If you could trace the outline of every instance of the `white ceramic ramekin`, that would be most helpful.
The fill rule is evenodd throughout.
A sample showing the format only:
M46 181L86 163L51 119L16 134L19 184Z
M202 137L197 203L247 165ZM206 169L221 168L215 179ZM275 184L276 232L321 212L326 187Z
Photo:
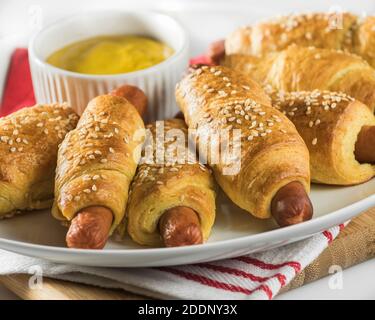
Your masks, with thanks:
M29 46L29 55L33 84L37 103L68 102L81 115L89 100L100 94L105 94L117 87L124 84L130 84L135 85L143 89L149 99L149 107L146 119L148 121L173 117L177 111L174 95L175 85L179 80L186 69L188 64L189 54L188 36L182 26L172 18L166 15L152 12L106 11L96 11L77 15L64 19L45 28L36 34L31 40ZM147 69L128 73L112 75L87 75L59 69L45 62L46 58L55 51L73 42L100 35L120 35L122 34L131 34L151 36L165 43L174 49L175 53L163 62Z

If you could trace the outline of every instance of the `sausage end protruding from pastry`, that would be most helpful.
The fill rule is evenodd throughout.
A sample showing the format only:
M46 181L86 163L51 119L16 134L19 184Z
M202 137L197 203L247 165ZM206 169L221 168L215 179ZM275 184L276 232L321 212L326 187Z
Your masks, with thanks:
M187 207L179 206L180 207L175 207L166 211L162 216L159 223L159 230L164 243L166 247L172 247L192 245L199 244L203 244L203 237L198 216L196 212L192 209Z
M180 111L173 117L176 119L186 120L185 119L184 114Z
M224 58L225 54L225 40L219 40L210 44L210 45L206 53L211 62L216 65L219 65L222 59Z
M99 206L92 206L79 211L72 221L66 237L67 246L71 248L92 249L101 249L104 247L109 236L110 230L113 220L113 215L112 211L105 207ZM137 110L142 117L146 113L147 105L147 98L142 90L134 86L128 85L124 85L111 92L110 95L122 97L128 100Z
M136 108L138 112L141 116L142 117L146 114L148 101L147 97L143 91L137 87L136 86L128 85L124 85L122 86L117 88L110 93L110 95L122 97L126 99Z
M362 163L366 163L375 164L375 126L364 126L358 135L357 140L355 146L355 157L358 162Z
M104 207L98 206L94 206L83 209L79 212L72 221L66 237L66 243L69 248L90 249L101 249L105 246L113 220L113 215L112 211Z
M313 207L308 195L305 190L303 186L300 182L295 181L291 182L280 189L273 198L271 204L271 211L272 215L278 224L283 227L300 223L311 219L313 214Z

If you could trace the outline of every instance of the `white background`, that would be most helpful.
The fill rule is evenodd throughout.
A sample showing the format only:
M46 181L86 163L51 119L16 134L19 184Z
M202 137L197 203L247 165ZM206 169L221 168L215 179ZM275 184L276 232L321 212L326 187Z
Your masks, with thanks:
M56 1L38 0L0 0L0 98L10 55L14 47L26 46L30 36L43 26L51 23L69 14L91 10L116 8L123 10L144 10L148 9L166 12L178 19L183 23L189 32L191 43L191 54L195 55L203 52L210 41L221 38L240 25L252 23L256 20L290 12L313 11L325 11L341 9L351 11L361 15L366 14L370 15L375 14L375 1L371 0L352 1L348 0L335 1L325 0L304 1L254 0L161 0L107 0L103 1L87 0L60 0ZM328 284L328 277L316 282L280 296L280 299L375 299L375 259L345 271L343 277L343 290L330 290ZM0 285L0 299L16 298Z

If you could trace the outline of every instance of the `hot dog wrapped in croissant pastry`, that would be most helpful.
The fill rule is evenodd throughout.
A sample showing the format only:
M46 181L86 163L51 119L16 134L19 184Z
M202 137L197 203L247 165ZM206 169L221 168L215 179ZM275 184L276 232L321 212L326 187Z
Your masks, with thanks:
M25 210L42 209L51 207L53 199L54 173L55 171L58 146L64 138L67 132L76 127L78 117L72 109L64 105L38 105L33 107L25 108L10 115L0 119L0 152L1 156L0 167L0 217L11 215L19 210Z
M163 243L167 246L177 246L197 244L201 243L208 238L215 219L215 190L213 178L210 170L190 157L187 147L188 141L187 127L184 121L180 119L173 119L154 123L145 127L150 130L152 139L155 143L152 152L152 161L146 161L139 166L131 187L131 195L129 199L127 214L128 224L128 231L133 240L143 245L158 246ZM165 138L161 146L156 145L158 126L163 126ZM162 152L161 158L156 162L158 152Z
M343 93L316 90L311 92L283 92L269 91L273 105L285 114L295 125L298 131L308 147L310 152L311 176L314 182L330 184L347 185L357 184L371 179L375 174L375 159L375 118L371 111L362 103Z
M57 218L71 223L66 239L69 247L94 249L103 247L108 237L123 222L128 196L128 189L135 173L140 156L140 152L136 152L141 141L137 141L137 132L141 130L140 137L144 132L144 125L141 117L134 105L123 97L114 95L102 95L90 101L79 121L76 129L70 132L66 137L59 150L56 174L55 195L55 200L52 213Z
M177 101L190 128L197 129L197 137L206 136L211 136L222 130L232 132L235 136L235 130L240 130L241 134L240 144L241 150L237 161L240 165L239 171L231 174L226 171L227 161L217 161L213 162L212 157L208 157L208 163L212 168L218 183L234 203L259 218L268 218L273 216L280 225L284 226L301 222L310 219L312 215L312 206L307 194L310 186L309 157L308 149L292 123L280 112L272 106L268 97L258 84L253 81L248 77L224 67L213 67L209 68L204 66L194 71L179 83L176 90Z
M375 107L375 70L364 60L358 56L333 50L300 47L295 45L292 45L283 51L269 54L261 58L244 55L230 55L225 57L223 64L237 71L246 73L259 83L271 85L275 90L292 91L309 91L317 89L343 92L349 95L365 104L373 111Z
M348 51L361 56L365 59L373 66L375 66L375 58L374 54L375 46L375 17L370 17L360 18L350 13L312 13L308 14L296 14L285 16L267 21L258 23L252 26L240 27L227 37L225 41L225 50L227 54L245 54L259 56L267 54L274 51L279 51L285 49L291 44L295 44L306 47L311 46L322 48Z

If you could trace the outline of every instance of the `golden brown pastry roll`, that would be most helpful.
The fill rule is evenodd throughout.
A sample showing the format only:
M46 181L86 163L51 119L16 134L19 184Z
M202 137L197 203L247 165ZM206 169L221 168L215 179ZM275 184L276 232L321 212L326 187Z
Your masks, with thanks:
M291 91L310 91L315 89L333 91L343 92L364 103L373 111L375 107L375 70L364 60L358 56L333 50L325 49L308 48L292 45L283 51L269 54L261 58L243 55L232 55L226 56L223 64L237 71L250 75L253 79L262 84L268 84L276 90Z
M350 13L311 13L307 14L295 14L272 19L263 22L257 23L252 26L240 27L227 37L225 43L225 50L227 54L245 54L249 55L262 56L271 52L280 51L286 49L289 45L294 44L307 47L312 46L319 48L342 50L357 54L361 56L365 59L373 66L375 66L375 40L374 35L375 17L358 18L357 16Z
M364 126L375 126L375 118L371 111L362 103L343 93L316 90L311 92L280 92L272 91L268 92L272 99L273 106L280 110L293 122L309 149L310 153L311 175L312 181L320 183L343 185L351 185L364 182L372 178L375 173L375 167L368 163L360 163L355 156L355 149L358 136ZM375 149L368 142L366 148Z
M195 128L199 137L212 135L221 130L233 132L233 138L235 134L234 129L241 130L240 149L239 158L237 162L240 166L239 171L233 174L226 174L228 163L221 161L213 163L212 159L208 158L208 163L212 168L218 183L233 202L259 218L269 218L272 214L280 225L294 224L311 218L312 212L311 204L307 195L310 186L309 155L307 147L291 122L280 112L272 106L268 97L259 85L246 76L224 67L201 67L184 78L178 85L176 91L176 99L184 115L189 128ZM285 194L282 188L289 188L289 184L300 187L289 189ZM283 198L289 198L290 203L283 202ZM299 203L297 198L304 199ZM295 201L294 206L290 204Z
M1 156L0 167L0 217L11 215L20 210L28 210L49 208L52 204L53 196L54 176L58 146L64 138L67 132L73 129L77 125L78 117L72 109L64 105L53 104L55 105L38 105L23 109L0 119L0 152Z
M94 213L104 207L108 209L110 219L104 218L104 223L110 223L110 234L119 226L124 217L128 196L129 186L135 173L140 156L140 152L136 152L139 145L142 141L138 140L137 136L141 137L144 132L144 125L140 115L132 104L124 98L112 95L102 95L90 101L75 129L68 134L59 149L56 173L55 198L52 213L58 220L71 221L82 210L86 208L94 208ZM81 236L80 243L67 241L69 246L87 248L100 248L104 246L107 235L95 234L100 225L91 214L88 222L87 233L84 229ZM77 226L83 225L77 222Z
M172 119L151 124L146 126L150 133L154 146L150 144L152 149L152 161L143 161L139 166L131 187L130 195L127 212L128 231L133 240L142 245L159 246L163 244L167 246L177 246L201 243L208 239L215 219L215 186L210 170L190 156L187 148L188 138L186 123L180 119ZM156 145L158 125L163 125L166 138L162 142L164 151L159 161L155 161L157 158L156 154L161 147Z

